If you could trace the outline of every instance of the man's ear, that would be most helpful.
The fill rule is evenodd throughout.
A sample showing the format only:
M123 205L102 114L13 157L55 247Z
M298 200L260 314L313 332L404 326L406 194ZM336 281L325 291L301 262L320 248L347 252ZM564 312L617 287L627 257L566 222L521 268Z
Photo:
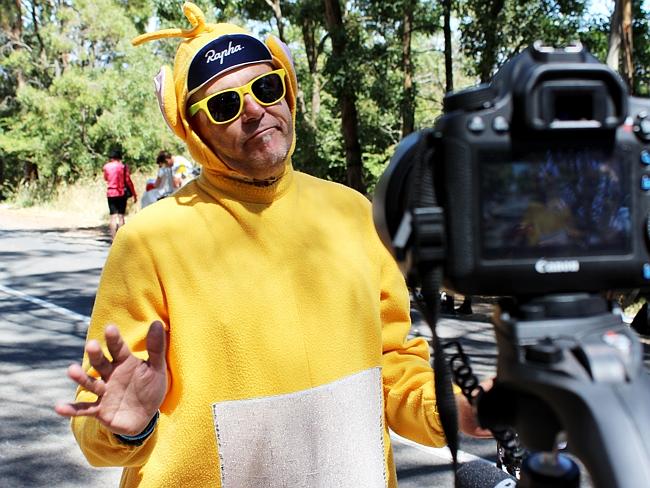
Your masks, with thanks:
M183 123L183 114L180 113L176 96L172 70L167 66L162 66L159 72L154 79L155 89L156 94L160 109L164 119L173 132L185 142L187 135Z

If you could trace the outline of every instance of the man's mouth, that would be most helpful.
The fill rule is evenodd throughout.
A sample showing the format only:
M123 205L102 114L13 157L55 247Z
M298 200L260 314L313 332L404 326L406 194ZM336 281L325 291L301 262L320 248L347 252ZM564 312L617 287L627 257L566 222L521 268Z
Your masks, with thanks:
M271 126L263 129L258 130L249 137L246 142L262 139L263 140L272 137L273 133L276 128L275 126Z

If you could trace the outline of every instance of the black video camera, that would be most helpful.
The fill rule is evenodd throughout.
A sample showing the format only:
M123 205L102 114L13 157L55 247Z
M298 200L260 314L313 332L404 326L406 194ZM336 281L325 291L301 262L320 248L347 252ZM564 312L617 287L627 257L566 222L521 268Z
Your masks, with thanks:
M391 250L405 272L429 259L441 261L447 286L461 293L471 295L529 296L543 294L647 287L650 282L650 100L630 97L620 77L577 44L561 49L549 48L537 42L505 64L491 82L446 95L442 115L430 129L411 134L401 142L378 184L373 205L375 222L383 242ZM418 185L430 185L432 192L440 212L421 222L416 209L421 205L412 198ZM431 183L416 174L418 164L427 165L432 174Z

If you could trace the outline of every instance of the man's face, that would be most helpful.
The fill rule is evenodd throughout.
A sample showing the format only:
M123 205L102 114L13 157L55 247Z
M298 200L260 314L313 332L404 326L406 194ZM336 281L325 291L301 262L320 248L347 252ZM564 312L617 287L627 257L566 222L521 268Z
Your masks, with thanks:
M257 103L248 92L244 97L243 107L240 116L231 122L224 124L213 124L202 110L190 118L191 125L208 147L230 168L248 177L256 179L267 179L279 176L283 173L285 162L293 140L293 130L291 114L286 98L273 105L265 107ZM215 92L244 85L254 78L272 70L269 64L263 63L238 68L217 78L203 87L188 100L187 107Z

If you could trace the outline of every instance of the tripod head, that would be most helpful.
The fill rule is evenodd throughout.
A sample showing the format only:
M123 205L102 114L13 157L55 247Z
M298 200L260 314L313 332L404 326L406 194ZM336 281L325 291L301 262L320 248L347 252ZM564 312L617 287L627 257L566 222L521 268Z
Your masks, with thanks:
M489 428L511 426L516 429L524 445L532 451L550 452L555 450L559 433L565 433L569 448L584 464L597 488L632 488L650 485L650 378L643 368L641 345L635 333L625 326L620 318L608 310L606 300L599 295L581 294L546 295L526 301L514 299L502 301L495 325L498 350L496 386L482 397L477 406L482 426Z

